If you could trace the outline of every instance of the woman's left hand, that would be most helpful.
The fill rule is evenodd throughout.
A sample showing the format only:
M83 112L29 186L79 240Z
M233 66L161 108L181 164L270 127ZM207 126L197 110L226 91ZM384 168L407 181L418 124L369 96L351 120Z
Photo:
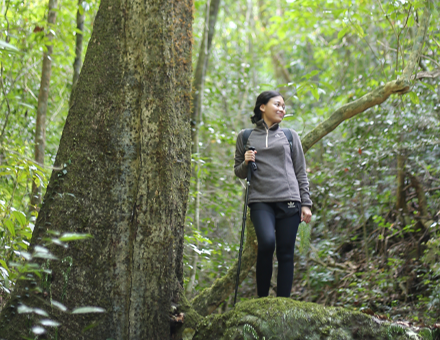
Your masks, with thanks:
M301 222L303 222L310 223L312 214L310 208L306 206L303 206L301 210Z

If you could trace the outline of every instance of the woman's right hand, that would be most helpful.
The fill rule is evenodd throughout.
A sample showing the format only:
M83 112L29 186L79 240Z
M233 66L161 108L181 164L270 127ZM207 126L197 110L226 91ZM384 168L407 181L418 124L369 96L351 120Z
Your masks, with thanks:
M256 151L249 150L244 154L245 158L245 162L247 166L248 164L249 161L255 162L255 154L258 152Z

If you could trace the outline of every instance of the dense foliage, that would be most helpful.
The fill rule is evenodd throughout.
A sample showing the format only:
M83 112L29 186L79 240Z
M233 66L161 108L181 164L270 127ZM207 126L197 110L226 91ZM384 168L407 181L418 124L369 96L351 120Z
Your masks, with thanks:
M203 92L203 117L199 131L199 153L193 154L194 173L186 226L185 276L187 285L194 276L188 294L190 298L225 274L237 257L243 204L243 187L232 171L236 136L241 129L251 127L250 118L256 96L263 90L277 88L285 95L289 114L282 125L294 128L302 137L340 106L358 98L402 73L413 44L424 1L284 1L224 0L221 4ZM409 95L391 97L383 104L346 121L312 148L306 155L313 202L312 242L305 254L296 253L295 277L292 298L358 309L367 307L378 313L431 321L440 317L439 261L440 250L440 100L439 77L415 80ZM55 33L48 113L46 164L53 164L69 105L75 44L77 2L59 1L56 25L47 27L47 1L5 0L1 3L0 42L1 64L0 125L0 296L7 299L19 274L13 265L21 261L29 243L36 212L29 208L32 179L46 185L51 166L38 166L32 161L36 110L41 73L41 61L47 33L52 29ZM432 17L418 71L432 71L439 68L440 32L438 8L431 4ZM207 1L195 1L194 46L194 63L198 57L205 21ZM98 3L83 1L79 8L87 14L83 41L89 40ZM254 275L250 275L240 288L239 296L244 299L256 296ZM201 199L200 223L195 223L197 193ZM397 192L405 192L405 208L397 205ZM399 169L404 175L403 188L397 181ZM398 168L397 157L404 159L404 168ZM219 311L224 311L231 307L231 299ZM420 192L424 193L427 202L421 204ZM416 181L420 182L422 190L416 191ZM198 194L196 183L197 179L201 184ZM276 292L275 279L272 292Z

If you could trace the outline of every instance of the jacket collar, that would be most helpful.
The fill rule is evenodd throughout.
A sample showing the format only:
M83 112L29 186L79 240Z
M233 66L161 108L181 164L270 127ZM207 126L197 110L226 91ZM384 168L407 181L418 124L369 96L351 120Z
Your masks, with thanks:
M273 124L269 129L266 123L263 119L261 119L256 123L257 127L257 128L264 129L273 130L277 130L279 127L279 123L277 123Z

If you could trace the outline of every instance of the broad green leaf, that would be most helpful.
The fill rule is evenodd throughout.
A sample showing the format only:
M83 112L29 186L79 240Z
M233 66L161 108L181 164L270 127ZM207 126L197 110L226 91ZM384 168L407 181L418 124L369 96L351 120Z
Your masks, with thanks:
M0 273L3 278L7 278L9 275L9 274L8 270L4 269L6 268L0 267Z
M410 92L409 95L411 102L415 104L419 104L419 99L416 93L412 92Z
M14 237L16 236L15 229L13 222L10 220L6 220L4 223L6 226L11 235Z
M308 80L312 77L319 73L319 71L317 70L313 70L313 71L301 77L304 78L307 80Z
M92 238L92 235L88 234L74 233L65 233L58 239L63 242L81 240L91 238Z
M33 110L37 109L34 107L36 106L31 105L27 103L22 102L18 102L19 105L26 107Z
M53 320L47 319L42 319L44 320L40 320L40 323L44 326L52 327L56 327L60 326L60 323Z
M72 311L72 314L77 314L94 313L100 313L105 312L105 309L98 307L92 307L86 306L88 307L81 307L77 308Z
M435 87L432 85L425 82L420 81L420 83L421 83L425 86L430 90L435 93L436 91Z
M5 261L0 259L0 265L4 266L3 267L9 271L9 269Z
M14 216L21 226L25 226L26 224L26 217L24 213L20 211L16 210L12 212L13 217Z
M310 90L312 94L316 100L319 100L319 94L318 89L314 84L310 84Z
M358 35L362 38L365 36L364 29L363 31L362 27L358 24L353 25L355 26L355 30Z
M32 328L32 332L37 335L40 335L45 333L46 331L43 327L37 326L33 326Z
M347 26L343 28L338 34L338 39L341 39L346 33L350 31L350 26Z
M332 11L335 18L335 19L339 17L341 14L346 12L348 10L345 8L341 9L334 10Z
M61 303L57 301L53 300L51 300L51 304L55 307L59 309L60 311L65 312L67 311L67 307L65 306Z
M17 311L19 314L23 314L32 313L34 309L25 305L22 304L17 307Z
M0 40L0 47L9 51L14 52L19 52L19 49L12 45L6 42L7 41Z
M38 258L48 259L53 260L57 260L58 258L51 253L50 252L48 249L40 246L35 246L35 250L33 256L33 257Z

